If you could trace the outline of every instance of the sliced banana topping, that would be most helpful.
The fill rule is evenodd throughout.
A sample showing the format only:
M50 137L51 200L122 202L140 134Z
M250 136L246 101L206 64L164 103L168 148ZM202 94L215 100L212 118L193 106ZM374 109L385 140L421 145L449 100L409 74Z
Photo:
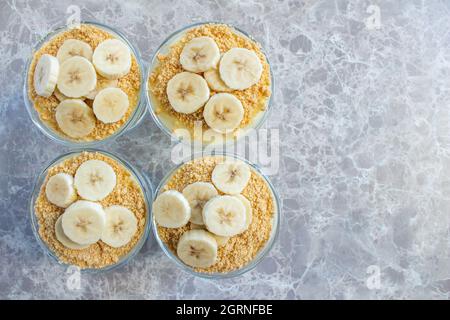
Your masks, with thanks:
M186 264L193 267L205 268L215 264L217 257L217 243L214 237L204 230L191 230L185 232L180 238L177 247L177 256Z
M97 94L102 90L106 88L117 88L118 86L118 80L116 79L107 79L99 76L98 75L97 80L96 88L89 93L85 96L87 99L94 100Z
M57 100L61 102L68 99L73 99L71 98L70 98L62 94L56 86L55 89L53 93L53 94L57 99ZM81 98L77 98L77 99L84 100L84 97L79 97Z
M113 168L105 162L100 160L88 160L81 164L75 173L74 184L79 195L86 200L97 201L103 200L106 197L112 192L116 184L116 175Z
M233 236L242 232L246 221L246 216L244 204L239 200L232 196L224 195L226 196L218 196L213 198L206 203L203 210L203 220L208 231L220 236L229 237Z
M224 162L216 165L212 173L212 181L216 188L221 191L225 193L234 195L242 192L246 186L250 178L251 174L250 170L247 164L241 161L237 160L227 160Z
M210 37L202 36L191 39L184 47L180 55L180 62L182 66L185 70L198 73L199 72L203 72L216 67L220 59L220 51L215 41Z
M58 50L56 56L59 62L61 63L70 58L76 56L80 56L85 58L91 61L92 59L93 51L90 45L83 41L75 39L69 39L64 41L64 42Z
M109 39L100 43L95 49L93 55L93 63L98 73L104 77L110 79L117 79L127 74L130 70L132 62L130 50L126 44L117 39Z
M36 65L33 80L34 88L37 94L44 97L50 97L55 89L58 79L60 70L60 66L58 60L54 57L48 54L43 54L39 59Z
M244 116L244 109L240 100L233 95L228 93L218 93L211 97L204 108L203 115L205 121L210 128L220 133L229 133L236 129L240 124Z
M229 87L236 90L244 90L259 82L263 70L261 62L257 55L253 51L243 48L233 48L223 54L223 55L220 61L219 68L220 77L225 83Z
M59 127L64 133L70 137L75 138L80 138L84 137L88 135L92 132L95 127L96 120L93 112L91 108L85 103L79 99L66 99L57 106L55 115L56 121Z
M98 93L95 98L93 104L93 110L98 120L102 121L104 123L113 123L119 121L125 114L128 109L129 105L129 100L127 94L119 88L105 88Z
M222 246L226 245L226 244L231 237L227 236L220 236L216 234L212 233L208 231L209 234L213 236L216 240L216 241L219 246ZM198 229L202 230L206 230L206 226L193 223L190 224L190 229L192 230L196 230ZM246 209L246 215L247 213L247 207ZM244 206L246 205L243 202ZM241 195L236 196L237 197Z
M74 180L72 176L66 173L59 173L50 177L45 187L45 193L48 201L55 205L59 207L66 208L77 199L77 195L73 183Z
M188 200L179 192L175 190L170 190L164 192L157 197L153 204L152 208L155 219L158 224L163 227L170 228L178 228L183 226L187 224L191 216L191 209Z
M134 214L128 208L118 205L114 205L104 209L106 216L106 220L105 227L102 234L101 239L102 241L111 246L117 248L125 245L130 242L137 230L137 220Z
M186 72L182 72L175 75L173 78L168 81L167 88L167 93L169 101L174 110L181 113L189 114L195 112L205 104L209 97L210 91L208 86L204 78L194 73Z
M228 92L233 90L227 86L220 77L220 75L218 69L212 69L207 71L203 73L203 75L208 84L211 89L211 90L219 92Z
M57 84L59 91L67 97L76 98L84 96L95 89L97 80L96 72L94 67L90 61L83 57L75 56L65 60L61 65Z
M230 237L227 237L219 236L216 234L212 233L208 231L209 234L213 236L216 240L217 243L220 247L226 245L228 241L229 239L230 241ZM202 230L206 230L206 226L204 225L197 224L193 223L191 223L191 230L198 230L198 229ZM203 217L202 220L203 222Z
M203 225L202 211L204 204L212 198L218 195L218 193L214 186L210 183L204 182L196 182L189 185L184 188L182 193L188 201L191 208L191 213L190 222L195 223L193 224Z
M218 245L218 246L222 246L227 245L225 244L229 241L230 237L225 236L221 236L211 233L210 233L216 240L216 241Z
M205 226L203 225L199 225L194 223L190 223L190 228L191 230L195 230L199 229L201 230L205 230Z
M62 228L65 235L72 241L79 244L84 245L92 244L100 240L105 224L106 219L105 214L100 204L93 202L82 200L78 200L67 208L62 216Z
M241 201L244 204L246 216L245 224L241 232L243 232L247 230L250 225L252 221L252 207L250 202L247 198L240 194L234 196Z
M215 238L218 245L221 246L225 245L228 241L230 238L231 237L219 236L208 231L207 231L209 234ZM202 230L206 230L205 227L206 229L205 225L200 225L192 223L190 225L190 229L193 230L198 230L198 229Z
M55 234L57 239L61 244L70 249L79 250L89 247L89 244L82 245L75 242L69 239L64 233L62 226L62 214L57 220L55 224Z

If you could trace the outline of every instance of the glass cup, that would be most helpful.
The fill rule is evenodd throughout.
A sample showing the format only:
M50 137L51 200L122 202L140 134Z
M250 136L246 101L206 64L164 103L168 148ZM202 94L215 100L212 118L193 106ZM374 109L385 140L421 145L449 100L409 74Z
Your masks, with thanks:
M46 254L57 262L62 265L68 266L68 265L60 261L57 256L53 253L47 245L41 238L39 234L39 224L35 213L34 206L46 177L50 168L65 160L78 155L84 151L100 153L114 160L128 171L138 184L140 187L147 207L146 222L143 234L133 249L125 255L120 258L119 261L114 264L99 268L92 268L80 269L84 272L94 272L108 271L124 265L132 259L140 250L148 237L150 230L150 222L152 219L151 209L152 205L153 189L150 179L134 167L128 162L111 153L105 151L94 149L85 149L78 151L72 151L59 156L48 164L38 176L34 184L29 206L31 218L32 230L40 246Z
M209 273L197 272L191 267L187 265L179 259L176 253L172 252L159 236L157 223L153 217L152 220L152 227L154 235L159 245L166 255L182 269L190 274L203 278L214 279L232 278L243 274L255 268L269 252L273 246L278 235L280 222L281 212L280 199L274 187L268 178L256 164L251 163L247 160L238 156L224 153L217 153L211 156L214 157L223 157L241 160L251 167L251 169L262 177L268 185L272 193L275 208L272 220L272 226L270 238L253 259L253 260L243 267L239 269L224 273L219 272L213 273ZM198 154L176 166L162 179L155 192L153 201L161 193L163 188L167 183L175 172L179 169L186 163L192 160L203 157L199 154Z
M184 135L178 135L174 133L174 128L170 128L166 121L162 120L156 113L157 101L152 95L149 89L149 78L155 69L159 64L158 56L167 54L170 50L170 46L177 42L179 40L189 31L197 27L207 24L224 24L217 22L202 22L188 25L176 31L167 37L158 48L153 56L147 71L145 89L146 98L149 111L154 121L161 130L175 141L191 144L191 140L186 138ZM269 66L270 78L271 85L270 83L271 96L267 99L265 110L259 113L251 122L249 126L239 129L239 132L235 138L227 138L223 141L219 141L212 144L222 144L227 145L239 140L246 135L246 131L250 129L259 129L265 121L271 109L274 89L274 81L271 66L268 58L264 51L261 49ZM237 34L252 41L257 42L254 38L242 30L229 24L226 24ZM210 145L209 143L202 143L203 147Z
M44 122L40 119L39 115L28 95L29 88L28 83L30 68L34 56L34 52L38 51L41 47L55 36L69 29L66 25L57 28L45 36L36 46L33 50L33 53L27 63L26 71L23 89L23 94L26 108L30 116L33 123L48 137L54 141L70 147L84 148L98 146L112 141L126 132L134 128L140 123L144 116L146 111L144 93L144 70L141 57L138 49L132 45L124 35L119 31L113 28L97 22L81 22L81 24L90 25L104 30L117 38L127 44L135 58L139 67L140 73L140 83L141 83L138 102L133 113L129 118L116 132L102 140L86 141L76 141L63 136L51 128Z

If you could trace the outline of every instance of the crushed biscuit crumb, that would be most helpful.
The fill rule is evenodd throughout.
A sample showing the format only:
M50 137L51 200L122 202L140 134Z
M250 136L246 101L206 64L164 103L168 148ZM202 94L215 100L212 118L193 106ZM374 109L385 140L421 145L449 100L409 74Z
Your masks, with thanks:
M222 54L234 47L245 48L254 51L260 59L263 67L263 71L259 82L251 87L244 90L236 90L228 92L237 97L243 105L244 109L244 117L240 124L240 129L248 126L256 115L261 111L265 111L267 102L271 94L271 85L270 68L266 58L259 44L255 41L249 39L237 34L230 26L223 24L206 24L190 30L179 40L175 44L171 45L169 53L165 55L160 54L157 58L159 62L157 66L150 76L148 89L153 97L152 101L156 102L155 112L158 116L167 115L174 120L175 126L173 130L184 127L192 131L196 121L201 121L204 129L209 128L203 117L203 107L191 114L184 114L176 112L171 106L168 99L166 91L168 81L178 73L184 71L179 61L182 50L187 42L196 37L205 36L213 38L217 44ZM211 96L217 93L211 89Z
M273 217L276 207L273 194L269 186L262 176L251 168L251 176L247 185L241 194L249 200L252 206L252 221L248 229L244 232L229 239L226 244L218 247L217 263L207 268L194 268L196 272L211 273L217 272L224 273L239 269L250 263L265 245L269 239L271 234ZM169 190L176 190L180 192L188 185L192 183L201 181L206 182L211 182L211 175L214 168L218 163L223 162L223 157L217 156L215 157L205 157L193 160L183 165L171 176L161 192ZM178 242L182 234L188 230L198 228L196 225L190 223L180 228L167 228L158 226L158 233L161 239L175 255ZM219 194L223 193L218 190Z
M42 240L46 243L48 247L58 258L62 262L67 264L79 266L81 268L100 268L117 263L122 257L130 252L140 240L144 233L146 227L147 213L147 205L141 188L129 171L116 161L107 156L97 152L82 152L81 154L67 159L57 164L50 168L35 203L35 212L39 227L39 234ZM78 250L70 249L61 244L56 238L55 229L55 224L59 216L64 213L64 209L53 204L48 201L45 194L45 187L50 177L58 173L66 173L74 176L79 166L86 161L94 159L101 160L112 166L117 178L117 182L115 187L111 193L104 199L98 202L105 208L112 205L121 205L126 207L134 213L138 221L138 227L136 232L130 242L123 246L118 248L111 247L100 240L96 243L84 249ZM78 196L77 200L82 199Z
M141 82L140 79L141 75L139 66L135 56L131 51L132 61L132 65L128 74L118 79L118 87L124 91L128 96L129 100L129 107L125 114L119 121L112 123L104 123L97 119L94 130L87 136L77 139L72 138L63 133L58 126L55 116L55 111L59 101L54 94L48 98L37 95L33 83L34 74L36 65L40 57L44 54L49 54L55 57L58 50L65 40L70 39L75 39L84 41L90 45L93 50L103 41L109 39L114 38L114 36L108 32L93 25L82 24L79 29L76 28L65 31L56 35L35 52L31 63L27 81L28 81L28 95L31 102L38 113L41 120L49 127L60 135L67 139L75 141L86 141L103 140L117 131L125 124L133 113L139 103ZM86 98L85 102L92 108L92 101ZM102 77L97 74L98 78Z

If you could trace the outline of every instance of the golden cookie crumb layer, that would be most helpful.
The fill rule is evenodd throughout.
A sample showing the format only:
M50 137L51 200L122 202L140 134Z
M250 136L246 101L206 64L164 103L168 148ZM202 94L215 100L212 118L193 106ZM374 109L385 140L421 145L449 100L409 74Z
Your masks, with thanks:
M261 175L251 168L251 176L249 181L242 193L250 202L252 206L252 221L248 229L244 232L238 235L231 237L224 246L219 246L218 251L217 262L209 268L195 268L196 271L206 273L225 273L242 268L253 260L261 249L265 246L271 235L273 218L276 208L274 201L274 197L270 187ZM171 176L166 184L161 191L172 190L176 190L180 192L189 184L200 181L212 183L211 178L212 171L217 164L223 161L223 157L205 157L193 160L183 165ZM161 239L175 255L178 242L182 234L186 231L196 227L189 223L185 226L180 228L166 228L158 226L158 233Z
M118 87L124 91L128 96L129 100L129 108L123 117L118 122L105 124L97 119L94 130L88 135L80 139L76 139L69 137L62 132L58 126L55 116L55 111L59 101L54 94L47 98L38 95L34 89L33 79L36 65L40 57L44 54L49 54L55 57L58 50L65 40L70 39L78 39L86 42L95 50L98 44L108 39L115 38L112 34L98 27L92 25L82 24L79 29L76 28L61 32L53 37L34 53L27 79L28 83L28 95L31 102L38 113L42 122L63 137L70 140L87 142L102 140L113 134L125 124L133 113L139 102L141 81L140 80L141 75L139 66L135 56L132 53L132 63L130 71L127 75L118 79ZM92 108L92 100L86 99L85 102Z
M240 128L246 128L258 113L266 109L267 101L271 94L271 85L270 68L265 56L258 43L240 35L235 32L232 27L222 24L205 24L187 31L183 37L171 46L168 54L157 56L158 61L158 65L150 75L147 88L157 105L154 108L156 115L167 115L174 120L173 130L180 128L186 128L193 131L195 121L201 121L204 129L208 128L203 116L203 107L191 114L184 114L176 112L170 105L166 92L168 81L178 73L184 71L179 61L181 53L185 44L195 37L206 36L213 38L217 44L222 54L231 49L236 47L245 48L254 51L260 59L264 70L258 83L245 90L235 90L230 92L240 100L245 110L243 119L240 124ZM212 90L211 95L218 93Z
M145 232L147 213L147 208L142 189L135 180L130 172L115 160L103 154L96 152L83 152L76 156L66 159L50 168L37 198L34 206L39 228L39 235L48 247L58 258L63 263L79 266L81 268L102 268L117 263L122 257L130 252L139 241ZM116 248L107 245L101 241L91 245L87 249L77 250L69 249L64 246L57 240L55 232L55 224L59 216L64 213L64 208L57 207L48 201L45 194L45 187L47 182L50 177L58 173L66 173L74 176L79 166L86 161L94 159L101 160L109 164L113 168L117 178L117 183L113 190L106 198L99 202L104 208L113 205L121 205L126 207L133 212L138 221L137 230L131 241L124 246ZM78 200L82 199L78 195Z

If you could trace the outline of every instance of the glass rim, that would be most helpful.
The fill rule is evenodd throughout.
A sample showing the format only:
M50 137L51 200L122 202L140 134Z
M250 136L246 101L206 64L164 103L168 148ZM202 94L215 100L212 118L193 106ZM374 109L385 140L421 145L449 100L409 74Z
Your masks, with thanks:
M23 86L23 97L27 111L32 121L39 129L43 134L52 140L69 147L78 148L82 148L97 147L103 144L114 140L126 132L136 127L142 120L147 110L145 105L146 101L144 94L144 76L145 72L144 65L139 49L133 45L121 31L109 26L98 22L85 20L80 22L81 25L91 25L100 28L117 37L127 45L131 50L137 62L140 73L140 86L137 104L132 114L126 122L115 132L109 136L101 140L85 141L76 141L61 135L50 127L41 119L39 114L29 96L28 91L28 81L31 64L34 58L34 54L47 42L60 33L69 29L68 25L61 25L53 29L37 42L32 49L31 55L26 64L25 75Z
M180 164L177 165L173 168L162 178L155 191L153 201L154 201L171 176L184 165L190 161L204 157L219 157L232 158L243 161L259 174L267 184L272 194L275 205L275 211L272 218L272 228L270 237L252 260L241 268L227 272L216 272L212 273L198 272L181 261L174 252L172 252L159 236L157 223L152 215L152 228L154 236L158 244L167 257L184 271L199 278L212 279L227 279L237 277L254 269L269 253L275 244L279 234L281 219L281 202L278 194L269 178L263 173L259 166L240 156L235 154L223 152L216 152L213 154L204 155L203 152L198 152L182 160Z
M179 143L183 143L190 146L193 140L188 141L177 136L161 121L155 112L149 90L149 78L156 65L158 56L161 50L169 43L171 39L195 27L207 24L220 24L225 25L237 31L252 41L261 44L255 38L243 30L230 23L214 21L206 21L202 22L198 22L187 25L173 32L163 40L154 53L150 62L147 67L145 83L145 94L148 110L153 120L159 128L162 131L170 138ZM272 67L265 50L261 46L260 50L263 54L269 67L270 79L270 87L271 93L266 103L266 107L261 117L253 127L243 128L244 133L233 139L224 139L223 145L230 145L240 140L247 135L245 131L252 129L256 130L260 129L267 119L272 109L275 86ZM205 149L209 144L202 143L202 148Z
M146 221L143 234L134 247L126 254L119 259L116 263L99 268L79 268L82 273L99 273L109 271L123 266L133 259L142 248L149 237L151 228L153 195L153 186L148 176L138 170L126 160L113 153L103 150L92 148L84 148L82 149L74 149L59 155L55 158L47 162L34 181L30 198L29 207L31 218L31 227L34 235L39 245L45 254L61 266L77 266L62 262L52 250L48 246L41 237L39 233L39 223L36 216L34 206L45 179L48 173L49 169L68 158L81 154L83 152L98 152L116 161L126 169L135 179L141 189L145 201L147 206L146 211Z

